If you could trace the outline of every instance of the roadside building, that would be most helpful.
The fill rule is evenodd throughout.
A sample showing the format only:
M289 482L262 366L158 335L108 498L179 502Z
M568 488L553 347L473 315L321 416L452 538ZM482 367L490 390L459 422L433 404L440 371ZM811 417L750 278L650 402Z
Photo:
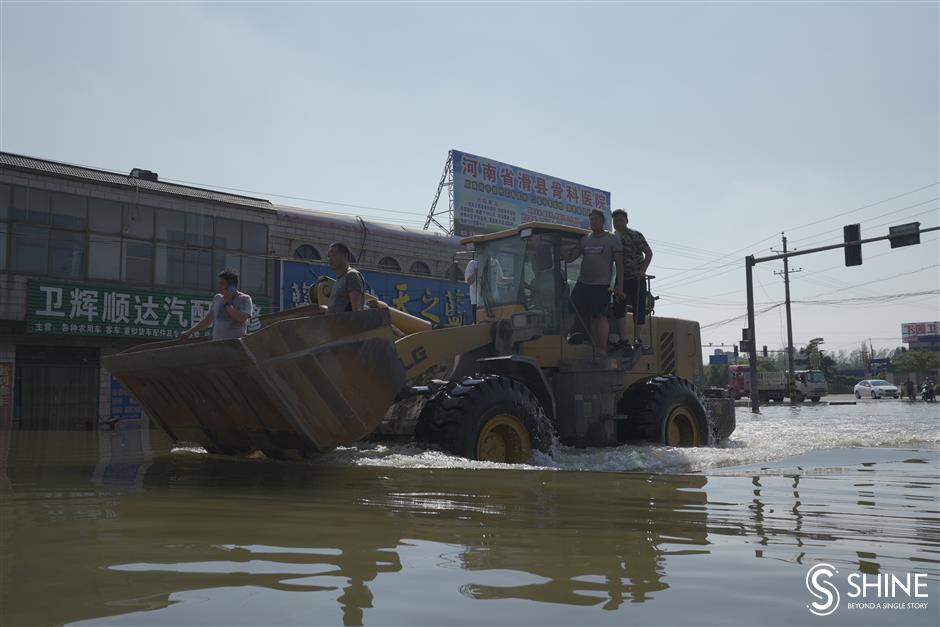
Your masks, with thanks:
M115 379L100 366L100 357L146 341L170 340L207 313L218 271L233 267L241 276L239 288L253 296L257 315L278 307L284 298L274 278L282 258L324 259L330 241L346 240L357 257L357 266L416 276L445 278L452 270L456 240L413 229L365 221L359 218L278 205L265 199L162 181L156 173L136 168L125 174L0 152L0 428L12 423L24 428L90 428L99 420L140 416L140 410Z

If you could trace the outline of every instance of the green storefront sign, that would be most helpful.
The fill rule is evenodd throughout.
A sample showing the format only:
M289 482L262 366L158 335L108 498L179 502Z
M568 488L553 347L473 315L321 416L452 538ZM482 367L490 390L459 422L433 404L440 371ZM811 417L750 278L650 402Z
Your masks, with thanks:
M211 295L173 292L145 289L128 289L119 287L38 280L30 280L27 289L27 325L30 333L117 337L159 340L175 339L184 330L203 319L208 312L212 302ZM255 306L249 324L249 332L260 328L259 316L265 301L253 300ZM199 335L208 335L208 330Z

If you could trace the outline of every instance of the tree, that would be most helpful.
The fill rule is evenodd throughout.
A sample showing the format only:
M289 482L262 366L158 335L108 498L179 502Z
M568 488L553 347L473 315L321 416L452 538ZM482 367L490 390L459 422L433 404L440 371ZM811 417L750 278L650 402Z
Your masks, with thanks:
M907 374L912 374L925 376L940 369L940 362L935 354L931 352L919 350L909 350L894 358L893 362L897 371Z
M709 387L728 387L728 365L709 365L705 366L704 373L705 385Z

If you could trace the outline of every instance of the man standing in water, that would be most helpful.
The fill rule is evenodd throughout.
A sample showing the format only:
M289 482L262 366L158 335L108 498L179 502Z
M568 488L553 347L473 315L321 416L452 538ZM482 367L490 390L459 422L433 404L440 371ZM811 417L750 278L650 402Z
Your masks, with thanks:
M212 340L230 339L244 337L247 333L247 325L253 309L252 298L248 295L237 290L238 274L233 270L225 270L218 275L217 292L214 297L208 313L202 320L180 334L180 339L184 340L212 324Z
M336 273L336 280L332 287L328 303L328 313L332 314L350 311L358 311L363 309L365 301L364 294L364 279L358 271L350 267L349 263L351 254L348 246L340 242L336 242L330 245L328 252L328 264Z
M626 321L626 306L631 304L634 321L634 346L642 346L646 350L641 331L646 319L646 273L651 261L653 253L642 233L628 228L628 214L622 209L617 209L612 214L614 229L623 246L624 280L623 284L625 297L613 301L614 316L617 322L621 343L629 342Z
M584 323L589 324L596 346L601 354L606 354L609 331L608 310L610 302L610 289L614 266L616 266L616 277L614 283L614 293L616 297L623 299L623 260L622 243L618 237L606 231L604 227L605 217L602 211L595 209L589 214L591 233L582 237L578 244L563 251L562 256L564 260L570 263L576 260L579 256L583 258L577 283L572 292L571 296L575 309Z

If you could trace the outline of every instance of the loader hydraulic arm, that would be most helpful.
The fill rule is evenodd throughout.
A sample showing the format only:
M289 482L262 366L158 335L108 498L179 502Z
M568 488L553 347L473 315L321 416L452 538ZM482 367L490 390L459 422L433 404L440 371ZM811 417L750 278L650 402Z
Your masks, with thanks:
M477 324L465 326L451 327L412 333L396 340L395 349L405 369L406 380L412 381L433 367L440 365L452 366L459 355L493 344L493 324Z

